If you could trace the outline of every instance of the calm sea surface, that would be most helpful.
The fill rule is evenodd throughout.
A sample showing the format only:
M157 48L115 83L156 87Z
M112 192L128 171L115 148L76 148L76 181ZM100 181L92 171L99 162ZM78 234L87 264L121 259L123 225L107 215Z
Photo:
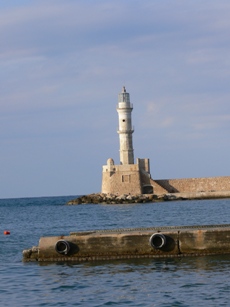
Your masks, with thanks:
M73 264L66 264L54 263L47 265L36 263L22 263L22 250L37 245L41 236L66 235L73 231L97 229L106 229L126 227L146 227L164 225L230 224L230 199L155 203L154 204L116 205L95 205L65 206L66 201L75 197L49 197L45 198L1 199L0 204L0 306L135 306L230 306L230 255L220 256L196 257L177 259L160 259L128 260ZM10 236L3 235L3 230L10 230Z

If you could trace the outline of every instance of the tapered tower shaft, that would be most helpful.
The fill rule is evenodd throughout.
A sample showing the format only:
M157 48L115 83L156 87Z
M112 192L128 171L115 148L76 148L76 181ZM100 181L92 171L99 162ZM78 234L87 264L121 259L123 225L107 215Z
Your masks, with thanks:
M119 123L119 130L117 131L119 135L120 147L120 164L134 164L134 154L133 147L132 134L134 131L132 124L131 114L133 107L131 103L130 102L130 96L128 92L127 94L125 87L123 87L122 91L118 96L118 104L117 108Z

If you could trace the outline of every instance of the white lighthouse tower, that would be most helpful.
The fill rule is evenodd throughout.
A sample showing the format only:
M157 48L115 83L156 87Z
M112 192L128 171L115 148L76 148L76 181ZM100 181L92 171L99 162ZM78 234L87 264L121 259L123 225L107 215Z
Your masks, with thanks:
M131 114L133 107L131 103L130 102L130 97L129 93L127 93L125 88L124 85L122 91L118 96L118 104L117 109L119 121L119 130L117 131L119 135L120 147L120 164L124 165L129 164L134 164L134 155L132 138L132 134L134 130L132 126Z
M134 154L132 136L134 130L132 126L132 122L131 115L133 108L132 104L130 102L130 95L126 91L125 87L123 87L122 92L118 96L118 103L117 108L119 123L118 131L120 144L120 164L115 164L112 158L107 159L107 164L102 166L102 185L101 192L107 194L121 195L128 194L132 195L145 194L153 194L153 188L150 170L149 159L143 158L145 159L137 158L136 160L136 164L134 164Z

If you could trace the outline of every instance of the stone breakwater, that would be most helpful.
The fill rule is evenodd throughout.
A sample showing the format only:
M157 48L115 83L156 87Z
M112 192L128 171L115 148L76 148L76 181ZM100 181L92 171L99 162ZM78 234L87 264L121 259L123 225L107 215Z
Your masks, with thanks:
M230 191L221 191L217 192L207 192L185 193L169 193L160 195L150 194L140 194L134 195L126 194L120 195L100 193L95 193L81 196L68 202L67 205L93 204L100 204L98 203L107 204L118 204L141 203L147 203L163 201L176 201L181 200L204 199L230 198Z
M67 205L71 205L90 204L100 204L98 203L107 204L121 204L126 203L124 204L133 203L141 203L154 202L155 200L159 200L158 196L151 194L147 194L131 195L127 194L119 195L112 194L96 193L98 194L94 194L84 195L79 197L68 202Z

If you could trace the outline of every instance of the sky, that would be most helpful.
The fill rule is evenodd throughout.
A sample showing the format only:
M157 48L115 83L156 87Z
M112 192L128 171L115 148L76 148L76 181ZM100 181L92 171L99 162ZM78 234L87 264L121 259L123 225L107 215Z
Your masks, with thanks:
M110 157L119 165L118 115L116 109L118 94L125 85L134 107L132 114L134 154L135 158L150 158L151 177L155 179L230 176L230 144L229 140L230 120L230 2L226 0L172 0L61 0L1 0L0 5L0 149L0 198L76 195L101 191L102 167Z

